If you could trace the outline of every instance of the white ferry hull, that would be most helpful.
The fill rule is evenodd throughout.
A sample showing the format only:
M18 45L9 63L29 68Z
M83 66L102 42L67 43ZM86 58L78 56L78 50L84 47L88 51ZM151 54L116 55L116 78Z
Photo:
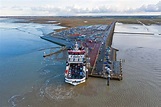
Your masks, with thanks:
M85 77L81 79L71 79L65 78L65 82L71 84L75 86L85 82L86 78Z

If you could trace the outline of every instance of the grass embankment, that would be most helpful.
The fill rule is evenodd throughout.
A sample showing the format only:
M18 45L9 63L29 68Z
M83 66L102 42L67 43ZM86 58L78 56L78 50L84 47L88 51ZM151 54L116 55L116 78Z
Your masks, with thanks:
M115 21L126 24L142 24L137 21L138 20L145 24L146 25L156 24L161 25L161 19L159 18L153 18L155 19L151 18L141 18L129 17L131 18L125 17L121 17L123 18L117 17L110 17L112 18L104 17L61 17L45 16L20 16L22 17L18 16L15 16L10 18L22 19L26 19L24 21L20 21L20 23L30 23L28 22L43 24L58 24L58 25L66 27L66 28L56 30L56 31L60 31L74 27L81 26L89 25L104 24L108 25L112 23L114 21Z
M109 25L114 21L115 21L126 24L141 24L138 21L138 20L145 24L146 25L157 24L161 25L161 19L149 19L133 18L96 18L88 17L90 18L86 17L35 17L37 18L33 18L28 21L35 23L48 24L58 24L58 25L66 27L67 28L59 29L55 30L58 32L64 30L74 27L80 26L91 25L102 24ZM51 22L54 21L56 22Z
M55 20L61 23L58 25L63 26L65 26L67 28L55 30L58 31L59 31L74 27L80 26L91 25L102 24L107 25L111 24L114 20L109 19L105 18L60 18Z

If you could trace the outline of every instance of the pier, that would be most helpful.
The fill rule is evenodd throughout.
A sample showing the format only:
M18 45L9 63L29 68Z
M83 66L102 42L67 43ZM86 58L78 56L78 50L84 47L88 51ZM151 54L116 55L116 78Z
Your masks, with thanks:
M67 49L67 48L63 46L64 47L60 48L61 49L55 52L52 52L48 54L44 53L43 57L48 57L61 52Z
M87 58L88 56L90 59L90 66L88 74L88 76L93 77L102 78L107 79L108 83L107 83L109 86L109 80L112 79L122 80L122 62L121 60L117 61L117 49L111 47L113 39L113 35L115 27L115 23L117 22L114 22L110 25L97 25L85 26L74 28L69 29L71 30L67 30L52 34L51 35L43 36L41 38L57 44L64 47L59 51L59 52L65 49L67 49L73 46L74 42L76 41L82 46L88 50ZM53 55L55 53L51 53L43 56L45 57Z
M74 45L69 41L65 40L61 38L55 37L48 35L44 36L41 36L42 39L52 42L61 46L65 46L68 47Z
M154 35L154 33L151 33L147 32L149 33L145 32L133 32L135 33L129 32L115 32L113 33L125 34L136 34L149 35Z
M112 43L114 30L115 26L115 22L111 24L109 28L105 31L102 40L103 38L103 41L98 50L96 49L92 51L96 51L96 58L94 59L94 63L92 67L93 67L90 73L89 74L90 77L104 78L107 79L108 77L108 73L107 75L105 67L108 66L110 69L111 67L110 75L110 79L121 80L122 80L123 76L122 78L122 62L121 60L117 61L117 56L116 58L117 52L118 50L111 47ZM107 52L108 51L110 52Z

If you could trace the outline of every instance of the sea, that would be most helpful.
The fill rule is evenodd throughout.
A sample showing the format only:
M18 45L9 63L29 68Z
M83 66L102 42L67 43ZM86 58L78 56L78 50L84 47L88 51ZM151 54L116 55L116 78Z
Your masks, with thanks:
M48 54L52 52L55 52L61 48L61 47L53 43L44 40L40 38L40 37L48 34L52 32L56 29L59 29L64 27L48 24L22 23L23 19L0 18L0 107L7 107L14 106L23 99L22 96L35 90L42 88L46 84L47 84L50 79L54 78L61 76L62 76L63 79L64 68L65 69L64 63L65 65L65 57L63 56L63 52L61 53L56 54L51 57L44 58L43 56L45 51L45 54Z
M4 18L0 18L0 107L160 107L161 103L161 25L155 25L128 24L116 23L114 36L112 46L113 47L118 49L117 56L117 60L122 59L123 75L123 81L111 80L110 82L110 86L106 86L106 80L98 78L90 78L84 83L77 86L74 86L64 83L64 73L67 55L66 51L61 52L45 58L43 57L44 53L47 54L58 51L61 47L60 46L42 39L40 37L48 34L54 32L55 29L59 29L63 27L53 24L24 23L23 19Z

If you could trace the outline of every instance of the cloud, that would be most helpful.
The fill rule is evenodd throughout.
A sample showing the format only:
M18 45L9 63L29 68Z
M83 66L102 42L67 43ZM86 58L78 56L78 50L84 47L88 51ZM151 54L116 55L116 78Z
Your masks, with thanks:
M161 1L160 1L156 4L154 4L144 5L137 9L136 8L137 11L148 12L161 12Z
M124 8L120 7L117 5L110 5L106 4L91 6L87 7L89 6L75 5L63 5L65 6L59 5L48 4L46 5L37 5L29 7L25 6L20 6L4 7L2 8L1 6L1 15L15 15L13 14L22 15L30 15L47 16L60 16L83 15L105 15L120 14L118 15L127 14L132 14L139 13L148 14L152 13L161 14L161 1L160 1L156 4L143 5L138 8L127 8L129 7Z
M33 12L38 13L46 11L47 12L51 15L59 15L57 16L62 15L77 15L82 14L80 15L87 14L99 14L97 15L101 14L105 14L112 13L120 12L120 10L117 10L116 7L104 6L98 6L89 8L85 7L80 7L76 5L63 7L57 7L50 5L45 5L47 6L33 7L31 8Z
M87 8L88 7L81 7L77 5L69 6L60 7L56 7L51 5L49 5L38 7L33 7L32 10L36 12L40 11L39 12L45 11L49 13L51 15L78 15L82 14L81 15L85 14L88 15L88 14L93 15L91 14L95 15L98 14L96 15L106 14L104 15L113 14L125 14L142 13L155 13L155 12L160 14L161 12L161 1L160 1L156 4L142 5L142 6L138 8L134 8L122 9L122 10L118 7L117 6L103 5Z

